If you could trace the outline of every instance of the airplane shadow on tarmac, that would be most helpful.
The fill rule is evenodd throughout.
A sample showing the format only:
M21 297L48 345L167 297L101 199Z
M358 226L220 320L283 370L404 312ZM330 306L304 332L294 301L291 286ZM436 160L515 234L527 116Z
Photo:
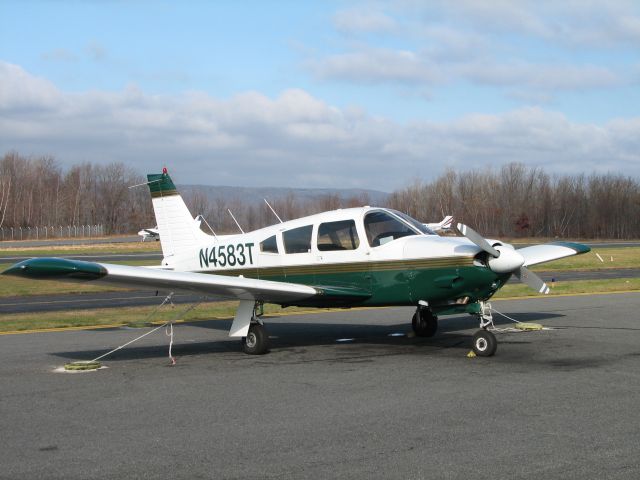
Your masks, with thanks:
M333 323L283 322L275 316L265 317L265 324L270 337L271 351L274 352L318 346L335 346L340 343L347 343L352 346L351 353L357 355L357 346L363 346L362 354L369 356L379 351L380 355L411 353L419 352L422 348L437 349L445 349L454 348L468 350L470 346L471 336L479 326L476 317L468 315L445 318L439 322L438 332L434 337L428 338L415 337L411 334L411 324L406 322L388 325L372 325L364 323ZM199 342L181 341L179 328L183 325L228 332L231 325L231 320L212 320L181 324L174 326L175 338L173 346L173 354L178 357L220 353L237 353L245 357L241 352L239 339L226 338L221 340ZM167 342L160 345L139 347L132 345L110 355L104 360L117 361L167 357ZM83 350L56 352L52 354L69 360L89 360L106 353L106 349L100 350ZM533 312L518 314L518 321L529 322L561 317L565 315ZM513 324L508 320L494 316L494 322L497 327L505 327ZM109 331L121 331L122 329L103 329L95 332L105 334ZM165 331L161 330L153 335L163 335ZM508 343L529 343L518 340ZM139 329L141 335L148 329ZM258 358L253 356L245 356L249 358Z

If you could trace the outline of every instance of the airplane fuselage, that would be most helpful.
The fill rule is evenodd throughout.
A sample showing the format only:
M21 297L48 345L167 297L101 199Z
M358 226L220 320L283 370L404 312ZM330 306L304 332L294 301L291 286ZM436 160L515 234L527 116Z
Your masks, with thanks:
M344 306L416 305L419 301L426 302L436 310L466 311L466 306L491 297L509 278L511 274L497 274L476 259L480 249L465 238L437 236L424 227L420 230L395 212L387 209L365 207L333 211L285 222L244 234L209 237L207 242L189 252L163 260L163 264L176 270L253 278L309 285L322 290L325 294L294 304L323 307L336 306L336 292L340 293L338 303Z

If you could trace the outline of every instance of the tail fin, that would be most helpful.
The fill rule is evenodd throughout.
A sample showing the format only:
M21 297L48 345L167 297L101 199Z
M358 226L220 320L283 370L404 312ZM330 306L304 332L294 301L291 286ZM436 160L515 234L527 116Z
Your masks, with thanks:
M150 191L162 249L165 260L170 262L170 257L180 254L204 243L209 236L199 228L199 222L195 221L181 196L178 192L165 167L162 174L147 174L148 184Z

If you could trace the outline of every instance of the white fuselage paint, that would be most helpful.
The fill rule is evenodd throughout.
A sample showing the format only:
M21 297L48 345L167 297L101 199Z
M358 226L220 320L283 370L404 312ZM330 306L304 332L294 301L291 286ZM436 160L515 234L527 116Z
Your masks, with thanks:
M466 238L458 237L442 237L436 234L426 234L418 233L391 241L374 247L370 246L364 226L364 216L373 211L389 211L381 208L361 207L330 211L285 222L243 234L210 236L202 232L204 240L197 244L192 240L187 248L183 248L163 260L163 266L178 271L192 271L209 272L296 266L417 259L427 258L432 259L461 256L472 257L481 250ZM317 239L319 226L324 223L341 221L354 220L359 241L358 247L351 250L322 251L318 249ZM305 226L312 226L311 246L307 252L297 253L286 253L283 238L283 232ZM278 253L262 252L260 244L275 235L278 247Z

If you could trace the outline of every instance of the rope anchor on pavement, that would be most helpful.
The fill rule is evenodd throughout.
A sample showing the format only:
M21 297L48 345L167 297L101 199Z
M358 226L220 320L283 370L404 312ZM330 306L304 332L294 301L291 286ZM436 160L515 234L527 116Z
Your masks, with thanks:
M172 366L176 364L176 360L172 353L172 349L174 341L174 334L173 323L179 320L183 317L190 311L197 307L203 301L200 300L182 311L166 322L139 336L99 356L92 360L86 361L76 361L65 364L64 371L81 371L96 370L102 368L100 360L155 332L165 327L165 333L169 338L169 358ZM170 301L175 292L171 292L158 307L157 307L145 318L144 322L148 322L152 316L156 314L160 308Z

